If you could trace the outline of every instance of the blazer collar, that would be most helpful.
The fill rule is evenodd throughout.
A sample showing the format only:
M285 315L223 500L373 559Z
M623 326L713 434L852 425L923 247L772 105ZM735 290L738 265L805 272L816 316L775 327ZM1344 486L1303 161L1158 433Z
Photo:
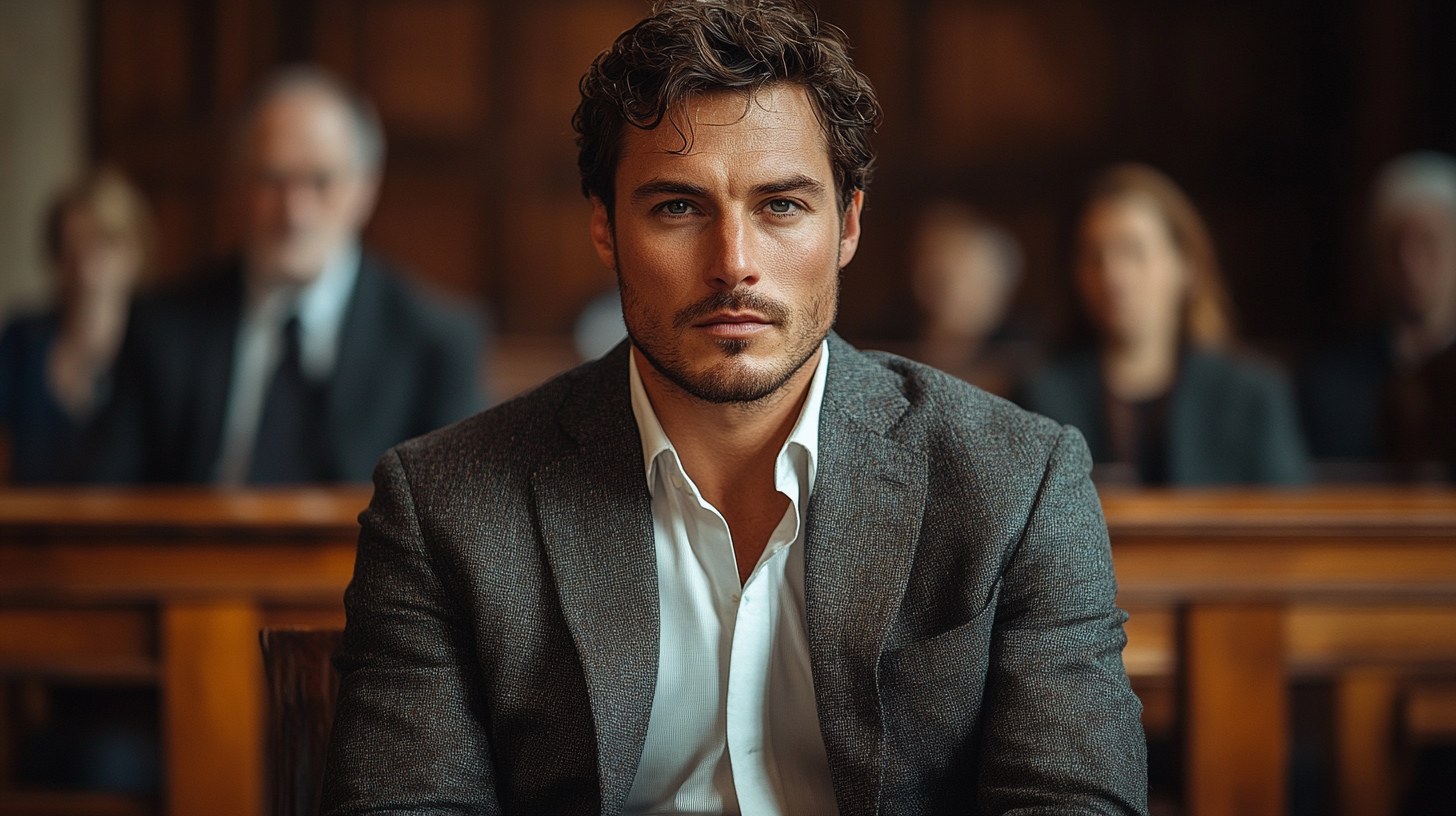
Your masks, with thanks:
M642 469L641 446L629 402L626 342L605 357L566 376L575 378L557 416L562 428L575 444L563 445L560 454L532 475L532 489L547 556L565 619L584 670L596 732L598 769L603 813L619 813L624 806L642 756L655 688L659 647L658 591L650 499Z
M877 812L885 745L879 706L877 666L894 615L901 603L913 561L926 498L927 460L918 432L901 426L910 404L897 373L833 336L820 437L821 455L817 485L811 502L805 542L805 586L807 627L820 725L841 814Z

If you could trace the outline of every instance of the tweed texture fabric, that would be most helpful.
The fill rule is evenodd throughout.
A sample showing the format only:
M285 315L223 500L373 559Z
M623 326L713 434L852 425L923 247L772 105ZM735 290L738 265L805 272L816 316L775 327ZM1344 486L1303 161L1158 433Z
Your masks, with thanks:
M1081 435L934 370L891 355L858 352L833 335L820 432L820 462L805 538L806 606L817 709L840 813L1146 814L1146 759L1139 712L1120 660L1124 637L1106 531ZM651 509L628 392L626 344L505 405L390 450L375 469L375 496L364 514L340 666L342 680L325 781L323 813L620 813L642 754L656 677L658 612Z

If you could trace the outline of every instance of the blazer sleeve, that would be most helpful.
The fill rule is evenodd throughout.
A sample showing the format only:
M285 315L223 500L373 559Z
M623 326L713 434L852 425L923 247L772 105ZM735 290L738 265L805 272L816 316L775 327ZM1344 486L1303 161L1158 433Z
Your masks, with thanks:
M1065 427L1052 450L1029 518L1003 575L994 621L980 756L978 803L982 814L1147 814L1146 746L1140 722L1141 703L1131 691L1122 662L1126 614L1114 606L1116 587L1108 537L1097 494L1090 480L1091 456L1077 430Z
M462 311L441 312L433 329L428 395L422 401L418 433L424 433L455 423L482 410L487 402L482 379L490 335L483 316Z
M416 514L412 490L401 457L392 449L376 465L374 498L360 519L362 527L353 579L344 597L348 618L342 650L336 659L341 683L324 778L321 813L330 816L383 812L407 814L500 814L485 712L476 679L478 663L462 610L437 571Z

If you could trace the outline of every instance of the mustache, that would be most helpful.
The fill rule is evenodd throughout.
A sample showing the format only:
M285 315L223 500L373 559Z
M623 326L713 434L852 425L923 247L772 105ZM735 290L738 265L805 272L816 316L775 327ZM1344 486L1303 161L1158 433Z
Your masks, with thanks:
M783 324L788 322L792 314L791 310L786 305L748 290L735 290L731 292L715 293L695 303L678 310L674 315L673 328L679 330L688 327L702 318L719 311L754 312L775 324Z

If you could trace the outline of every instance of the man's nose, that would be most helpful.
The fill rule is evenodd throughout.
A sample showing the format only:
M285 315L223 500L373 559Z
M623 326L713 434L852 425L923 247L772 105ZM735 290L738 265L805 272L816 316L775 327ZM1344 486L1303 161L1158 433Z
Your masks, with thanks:
M723 216L717 221L715 256L708 268L708 283L714 290L731 291L742 285L753 285L760 278L756 237L749 218L743 214L731 213Z
M301 180L289 180L283 184L282 197L284 218L289 225L299 225L310 220L317 203L317 195L308 182Z

